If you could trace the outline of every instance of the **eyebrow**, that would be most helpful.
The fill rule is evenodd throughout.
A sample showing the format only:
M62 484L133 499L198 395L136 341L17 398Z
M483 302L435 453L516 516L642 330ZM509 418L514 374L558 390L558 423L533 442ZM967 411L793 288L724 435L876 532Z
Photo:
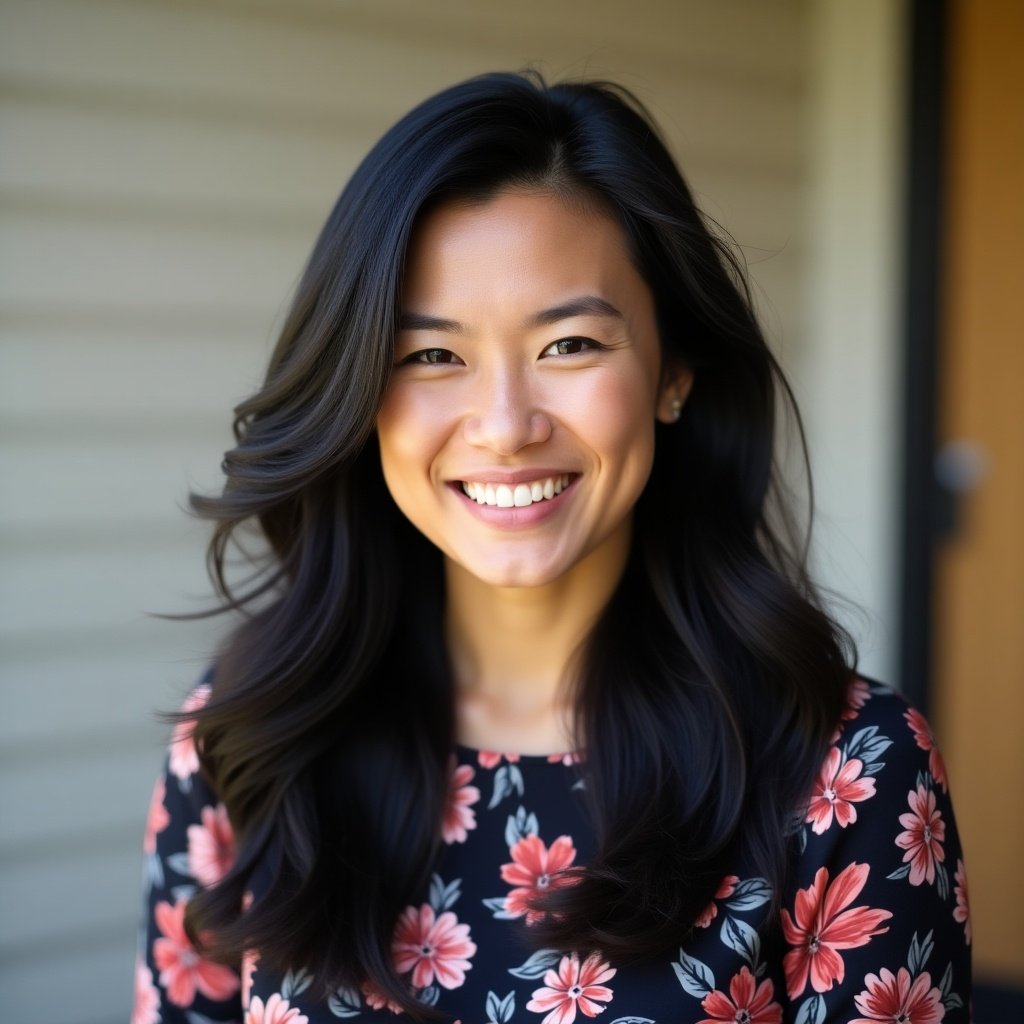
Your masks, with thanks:
M600 316L624 319L623 314L609 302L597 296L586 295L577 297L539 312L527 319L526 326L531 327L550 325L565 319L583 315ZM455 334L465 333L465 326L457 321L414 312L402 312L399 321L399 330L424 330Z

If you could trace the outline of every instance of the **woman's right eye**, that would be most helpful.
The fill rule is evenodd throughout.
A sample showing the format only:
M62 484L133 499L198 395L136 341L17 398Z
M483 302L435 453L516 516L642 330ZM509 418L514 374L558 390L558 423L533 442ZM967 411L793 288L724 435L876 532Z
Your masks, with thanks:
M449 350L441 348L432 348L417 351L402 359L400 365L413 363L444 364L459 362L458 358Z

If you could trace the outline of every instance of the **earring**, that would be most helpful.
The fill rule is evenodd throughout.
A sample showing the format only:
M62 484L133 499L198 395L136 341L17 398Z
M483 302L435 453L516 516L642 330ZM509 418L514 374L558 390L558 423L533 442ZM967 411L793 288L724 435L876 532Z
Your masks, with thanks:
M683 404L682 400L678 397L676 397L672 400L671 407L671 413L673 421L677 421L680 417Z

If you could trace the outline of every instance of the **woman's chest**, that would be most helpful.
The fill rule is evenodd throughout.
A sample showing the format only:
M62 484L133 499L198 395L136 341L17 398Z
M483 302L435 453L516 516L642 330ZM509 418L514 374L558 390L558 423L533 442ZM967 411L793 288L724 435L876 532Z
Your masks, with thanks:
M638 966L615 963L600 956L540 949L530 935L538 916L529 903L535 893L567 883L563 869L591 861L594 839L571 766L535 758L510 760L482 753L473 764L465 753L455 769L444 830L445 848L427 892L403 912L394 933L391 950L394 967L420 1001L460 1024L564 1024L598 1015L610 1024L734 1020L768 1024L781 1020L782 979L768 966L782 960L758 931L771 895L763 880L728 876L682 950ZM281 977L261 970L257 959L245 973L243 995L249 997L246 1024L315 1024L342 1019L356 1021L404 1019L373 986L338 989L325 999L301 969Z

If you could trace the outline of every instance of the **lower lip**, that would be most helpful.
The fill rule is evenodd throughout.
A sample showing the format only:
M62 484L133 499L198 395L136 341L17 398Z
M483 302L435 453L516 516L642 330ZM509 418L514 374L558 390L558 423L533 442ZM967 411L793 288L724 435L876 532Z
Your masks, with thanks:
M579 476L573 476L567 486L555 497L532 503L528 506L507 508L478 503L463 492L461 483L454 483L449 486L471 513L481 521L489 525L505 529L525 529L543 522L558 511L573 492Z

